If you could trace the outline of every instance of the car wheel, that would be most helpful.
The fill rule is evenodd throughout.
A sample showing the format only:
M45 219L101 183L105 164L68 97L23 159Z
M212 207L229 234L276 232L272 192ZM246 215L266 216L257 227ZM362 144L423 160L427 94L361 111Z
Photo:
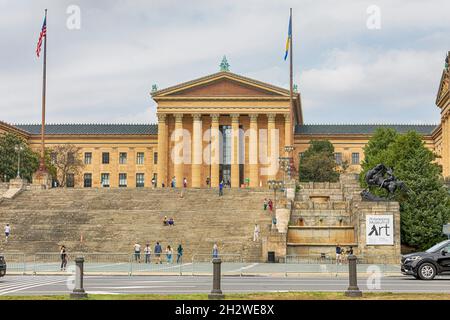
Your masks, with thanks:
M430 263L424 263L420 265L418 269L418 274L421 280L433 280L436 274L436 269L434 265Z

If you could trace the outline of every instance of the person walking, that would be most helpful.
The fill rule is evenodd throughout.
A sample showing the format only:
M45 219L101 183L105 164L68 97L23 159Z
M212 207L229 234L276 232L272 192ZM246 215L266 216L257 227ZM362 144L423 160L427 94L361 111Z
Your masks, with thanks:
M268 206L268 202L267 198L265 198L263 204L264 211L266 211Z
M68 261L68 257L65 246L63 244L61 247L60 253L61 265L60 267L61 271L66 271L67 261Z
M223 192L224 184L223 180L222 180L219 185L219 196L223 196Z
M187 188L187 180L185 177L183 180L183 187L186 188Z
M9 224L6 224L5 228L4 226L5 236L5 242L8 243L8 240L11 232L11 228Z
M336 246L336 264L342 264L342 257L341 252L342 254L342 249L338 243Z
M214 259L219 257L219 255L217 243L214 243L213 247L212 258Z
M161 263L161 258L160 256L162 252L162 248L160 244L158 243L160 242L157 242L154 249L155 257L157 261L156 262L157 264L161 264L162 262Z
M254 242L259 241L260 228L258 224L255 224L254 230L253 239Z
M182 262L183 250L184 250L181 244L180 243L177 249L177 264L181 262Z
M209 189L210 185L210 179L209 175L206 179L206 185Z
M136 260L139 264L141 261L140 257L141 251L141 246L137 241L134 246L134 252L135 262Z
M145 249L144 247L145 260L146 265L147 263L151 263L151 251L150 244L147 243Z
M269 199L268 204L269 209L272 214L273 211L273 203L271 199Z
M172 264L172 259L173 251L170 245L168 245L166 249L166 253L167 261L168 264Z

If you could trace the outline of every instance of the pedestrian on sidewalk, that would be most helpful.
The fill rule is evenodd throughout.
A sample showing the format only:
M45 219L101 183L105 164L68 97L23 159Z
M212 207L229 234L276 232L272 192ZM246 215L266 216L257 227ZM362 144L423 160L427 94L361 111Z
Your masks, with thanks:
M268 202L267 198L265 198L263 204L264 211L266 211L268 206Z
M255 224L254 230L253 239L254 242L259 241L260 228L258 224Z
M181 244L180 243L177 249L177 264L181 262L182 262L183 250L184 250Z
M4 226L5 236L5 242L8 243L8 239L10 235L11 229L10 225L8 224L6 224L5 228Z
M161 258L160 256L162 252L162 248L160 244L158 243L160 242L157 242L154 249L155 257L157 261L156 262L157 264L161 264L162 262L161 263Z
M135 262L136 260L139 264L141 261L141 255L140 257L141 251L141 246L137 241L134 246L134 250Z
M336 264L342 264L342 257L341 252L342 254L342 249L338 243L336 246Z
M60 253L61 265L60 267L61 271L66 271L67 262L68 258L65 246L63 244L61 247Z
M173 251L170 245L168 245L166 249L166 253L167 261L168 264L172 264L172 259Z
M213 247L212 258L214 259L219 257L219 254L218 247L217 243L214 243Z
M151 263L151 251L150 244L147 243L145 249L144 247L145 260L146 265L147 263Z

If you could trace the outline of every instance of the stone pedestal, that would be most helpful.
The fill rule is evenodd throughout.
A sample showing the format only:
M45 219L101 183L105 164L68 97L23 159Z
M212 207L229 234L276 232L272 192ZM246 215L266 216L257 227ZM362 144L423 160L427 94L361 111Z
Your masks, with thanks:
M43 189L47 189L51 188L52 178L50 174L46 171L38 171L34 173L32 177L32 184L35 186L41 186L39 187Z
M9 189L22 189L27 182L25 179L17 178L13 179L11 179L9 183Z

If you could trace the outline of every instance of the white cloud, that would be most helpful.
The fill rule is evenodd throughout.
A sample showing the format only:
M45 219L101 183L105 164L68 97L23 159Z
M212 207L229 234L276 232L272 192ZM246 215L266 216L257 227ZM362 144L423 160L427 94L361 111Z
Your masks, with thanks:
M394 2L385 0L371 1L319 1L216 1L134 0L132 5L127 1L76 1L81 8L82 22L80 31L69 31L66 27L66 8L74 1L22 0L0 0L0 30L0 42L5 44L0 51L0 119L11 122L39 122L42 60L37 60L34 53L44 8L49 9L48 122L155 122L155 106L149 95L152 83L157 83L160 88L215 72L223 55L228 56L232 71L284 87L288 87L288 65L282 59L287 28L289 6L294 8L294 38L296 80L302 92L305 119L309 122L428 122L438 122L439 116L434 101L444 56L448 46L450 3L446 0L437 0L432 2L399 0ZM366 8L373 3L381 7L382 29L375 31L366 29Z

